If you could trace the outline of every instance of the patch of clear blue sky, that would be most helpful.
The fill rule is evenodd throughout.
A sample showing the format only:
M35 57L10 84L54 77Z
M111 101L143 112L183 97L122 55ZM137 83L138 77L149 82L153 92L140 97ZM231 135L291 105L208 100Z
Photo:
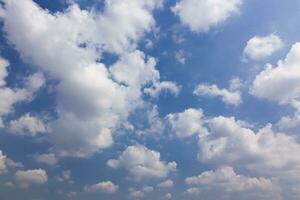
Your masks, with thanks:
M282 115L292 113L288 107L280 107L276 104L255 98L248 94L248 87L243 88L243 104L236 107L226 106L218 99L200 98L193 95L194 87L200 83L207 83L216 84L220 87L228 87L230 78L237 77L244 81L252 81L256 74L263 69L266 62L276 64L279 58L284 58L293 43L300 40L300 11L300 1L296 0L253 0L244 2L239 14L232 17L226 22L214 28L209 33L193 33L183 27L177 27L176 32L185 39L181 44L173 41L174 28L179 22L169 9L176 1L165 1L164 9L154 12L157 25L160 29L159 38L154 40L154 47L146 50L143 40L140 44L140 49L144 51L149 55L158 59L157 69L159 69L162 79L174 81L183 86L179 97L173 97L169 95L163 95L157 100L153 100L153 104L157 104L161 117L172 112L180 112L189 107L202 108L207 116L214 116L218 115L233 116L261 126L269 122L276 122ZM96 183L102 180L111 180L121 185L121 191L125 192L129 186L138 186L138 183L131 183L123 177L127 174L121 170L114 171L107 168L105 164L108 159L117 157L126 146L138 140L129 136L118 136L115 146L88 159L76 159L72 158L64 159L57 168L43 166L47 171L50 177L57 175L64 169L71 169L75 184L70 186L60 185L65 189L71 191L81 191L84 185ZM185 176L191 176L209 168L209 166L203 165L196 160L197 152L197 141L193 139L188 141L168 140L157 140L150 138L140 142L152 149L160 151L164 160L178 162L178 172L172 175L171 179L183 181ZM23 162L26 168L36 168L41 166L32 161L29 155L39 152L46 152L49 147L46 142L36 142L27 137L19 137L7 134L0 134L0 148L11 158ZM276 33L284 40L285 46L282 50L275 54L265 62L242 62L242 52L248 39L256 35L267 35L271 33ZM5 35L1 32L0 40L1 44L1 55L11 61L10 73L8 80L9 85L15 85L23 74L29 74L32 70L29 65L23 62L18 54L5 40ZM29 104L23 104L17 105L15 113L7 118L13 118L27 112L44 113L52 113L55 102L55 97L47 91L41 91L35 100ZM62 11L68 5L62 0L35 0L39 5L53 12ZM96 5L98 9L102 9L103 1L95 0L80 0L79 3L82 8L89 8ZM185 65L178 63L173 55L181 49L187 56ZM114 55L105 55L103 62L112 63L115 59ZM40 191L28 191L28 199L39 196ZM50 191L45 199L61 199L57 195ZM184 184L177 184L173 192L183 190ZM130 120L142 123L139 116L132 116ZM121 192L120 196L107 197L107 199L119 199L123 197ZM87 199L100 199L97 195L84 198ZM153 39L153 34L149 33L146 37ZM56 182L50 179L50 184L54 186ZM19 199L18 194L14 194L16 199Z

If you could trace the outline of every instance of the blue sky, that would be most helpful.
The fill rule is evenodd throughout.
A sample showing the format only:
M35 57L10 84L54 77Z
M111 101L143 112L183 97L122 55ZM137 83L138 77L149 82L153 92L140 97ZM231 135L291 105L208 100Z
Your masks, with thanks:
M0 173L0 199L23 200L107 199L111 200L130 199L201 199L242 200L263 199L290 200L299 199L300 141L299 135L300 121L300 57L299 14L300 2L296 0L283 1L275 0L95 0L0 0Z

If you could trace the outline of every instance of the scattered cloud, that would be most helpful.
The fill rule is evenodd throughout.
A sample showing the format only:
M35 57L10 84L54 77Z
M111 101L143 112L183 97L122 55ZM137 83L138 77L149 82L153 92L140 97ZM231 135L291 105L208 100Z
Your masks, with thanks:
M186 184L193 187L186 190L186 193L190 195L201 196L206 199L236 199L250 200L253 199L281 199L276 186L268 179L262 177L256 178L236 174L232 167L225 166L220 168L215 171L206 171L200 174L199 176L189 177L185 180Z
M28 187L33 184L41 185L46 183L48 181L48 177L46 171L42 169L34 169L32 170L28 170L24 171L22 170L18 170L15 174L15 179L21 187L27 188Z
M236 81L239 79L235 79L231 81L230 88L228 89L221 89L216 85L203 84L199 84L195 89L193 93L198 96L218 97L221 97L221 99L225 104L229 104L237 106L237 105L241 104L242 100L241 94L237 87L239 87L240 82Z
M250 93L260 98L263 98L283 104L288 104L293 105L297 107L297 103L300 96L300 86L299 88L300 82L299 68L300 62L300 43L295 43L289 52L284 60L279 60L276 67L275 67L270 64L267 65L265 69L258 74L252 84L251 88Z
M207 130L203 127L203 111L200 109L194 109L190 108L180 113L175 113L169 114L165 117L170 125L171 130L173 131L178 138L186 138L196 134L203 135L207 134Z
M162 188L172 188L174 186L174 182L172 180L168 179L168 180L162 182L157 185L157 187Z
M140 146L129 146L116 160L112 159L107 162L107 165L112 168L120 168L120 167L124 168L129 172L133 179L138 180L150 178L163 178L167 176L170 172L176 170L176 166L177 166L176 162L169 162L161 161L160 153L156 151L147 149L146 147Z
M48 154L37 154L33 156L35 157L33 157L36 162L49 165L50 166L56 166L58 162L57 158L56 158L55 154L51 153L46 153Z
M248 40L247 43L247 44L244 50L244 54L246 57L246 58L254 60L261 60L265 59L270 56L277 51L283 47L283 43L280 37L274 34L272 34L265 36L261 37L259 36L255 36Z
M89 186L84 187L85 191L92 192L96 192L98 191L108 193L114 193L118 191L119 187L120 186L116 185L110 181L103 181L105 182L100 182L96 184Z
M14 134L22 135L26 135L35 136L39 133L44 133L48 130L46 130L46 126L43 121L34 116L33 117L30 113L26 113L18 119L10 121L9 126L10 132Z

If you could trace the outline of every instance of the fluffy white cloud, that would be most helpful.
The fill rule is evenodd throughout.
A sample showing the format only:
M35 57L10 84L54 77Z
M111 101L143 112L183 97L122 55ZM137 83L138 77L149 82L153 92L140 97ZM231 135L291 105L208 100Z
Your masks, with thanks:
M171 199L172 198L172 194L170 193L168 193L165 195L165 199Z
M35 184L39 185L44 184L48 181L48 177L46 171L42 169L35 169L31 170L22 171L24 170L18 170L15 174L15 180L19 183L21 187L27 187L33 184Z
M20 117L19 119L10 121L9 126L10 131L14 134L25 135L35 136L36 135L39 133L43 133L46 132L46 128L45 124L41 120L36 117L32 116L28 113L26 113L26 114Z
M232 15L238 12L240 6L242 2L241 0L179 0L173 8L172 6L172 11L179 16L181 23L189 27L192 31L199 32L207 32L213 27L225 21Z
M249 40L248 41L246 46L244 50L244 55L248 58L252 59L253 60L261 60L266 58L270 56L275 52L279 50L279 49L283 47L283 43L279 36L278 36L274 34L269 34L271 35L263 36L265 37L255 36Z
M159 95L160 94L165 91L165 92L169 92L174 95L177 96L180 92L181 87L172 82L168 81L164 81L160 82L155 82L151 87L147 88L144 89L144 93L150 95L152 97L158 97Z
M0 85L1 87L6 85L6 83L5 79L8 75L7 67L9 66L9 62L6 60L2 58L0 58Z
M229 118L221 116L210 119L208 123L210 134L199 139L199 143L200 151L199 156L200 160L211 163L220 164L227 164L231 166L237 166L242 165L248 169L264 175L278 175L279 172L284 174L292 172L300 167L300 160L296 153L300 150L300 145L295 140L295 138L282 133L277 133L272 130L272 126L269 124L261 129L257 133L247 127L245 127L233 118Z
M153 191L155 189L151 186L143 186L142 189L143 192L148 193Z
M16 162L10 159L5 155L3 153L1 149L0 152L0 174L5 173L7 172L9 168L18 168L23 166L22 163Z
M202 173L198 176L190 177L186 178L185 183L192 187L187 190L186 193L207 199L249 199L247 200L256 199L266 199L264 200L273 199L281 199L276 186L268 179L262 177L258 178L254 178L242 175L236 174L232 167L225 166L220 168L215 171L206 171Z
M33 157L36 162L49 165L52 166L53 166L57 165L58 161L55 155L56 154L50 153L48 154L37 154L33 156L35 157Z
M292 104L297 107L300 95L300 72L299 68L300 62L300 43L295 43L292 47L290 51L284 60L279 60L276 68L269 64L267 66L263 71L258 74L252 84L251 93L252 94L258 97L263 98L283 104Z
M175 54L175 58L179 63L184 64L185 64L186 61L186 57L183 51L181 49L179 52L178 50Z
M5 173L7 169L6 162L6 156L4 155L3 154L1 150L0 151L0 174L4 173L4 171Z
M129 146L116 160L112 159L107 162L108 167L117 168L123 167L129 172L133 179L138 180L150 178L161 178L165 177L172 171L176 170L176 166L177 166L176 162L169 162L169 163L160 160L160 153L156 151L147 149L146 147L140 146Z
M141 198L145 196L143 195L145 195L143 191L131 189L129 191L129 196L133 198Z
M103 181L105 182L100 182L96 184L90 186L86 186L85 189L85 191L92 192L97 192L97 191L109 193L114 193L118 191L119 186L117 185L116 185L110 181Z
M220 89L217 85L199 84L195 89L193 93L198 96L220 97L221 97L222 101L227 104L238 105L242 102L240 91L238 91L236 87L239 87L237 79L235 79L230 82L233 84L231 84L229 89Z
M203 111L200 109L197 110L191 108L179 113L168 114L166 117L167 120L170 125L172 131L174 131L175 135L179 138L184 138L189 137L196 134L204 135L208 132L207 131L203 126Z
M158 184L157 187L162 188L172 188L174 186L174 182L173 181L169 179L169 180L164 181Z
M142 52L135 50L138 42L143 35L156 25L152 15L153 10L162 7L161 0L140 1L136 0L114 0L106 1L102 12L81 10L77 4L71 4L69 8L62 12L51 13L41 8L32 0L25 0L21 2L17 0L5 0L2 17L7 38L21 54L24 60L35 66L49 77L58 81L55 90L57 105L57 119L49 124L50 130L49 139L54 145L54 150L62 155L83 156L108 147L113 143L113 133L135 108L143 104L142 91L145 85L159 84L159 73L155 68L156 62L154 58L148 57ZM118 59L112 66L106 66L99 61L103 52L117 53ZM32 81L33 82L38 85L38 81Z

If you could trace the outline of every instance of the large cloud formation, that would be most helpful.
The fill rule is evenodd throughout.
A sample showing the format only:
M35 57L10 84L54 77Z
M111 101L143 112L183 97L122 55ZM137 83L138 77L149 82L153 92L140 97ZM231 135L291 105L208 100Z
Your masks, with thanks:
M159 73L155 68L156 62L154 58L146 56L143 52L136 50L137 43L144 33L151 30L155 26L155 22L152 16L152 10L162 7L162 2L158 0L142 1L135 0L125 1L116 0L106 1L103 12L81 10L77 4L71 4L69 8L62 12L52 13L41 8L31 0L20 1L16 0L6 0L1 13L4 24L4 30L7 34L8 39L20 53L24 60L34 65L37 70L41 70L58 83L55 87L57 106L57 119L49 123L50 129L49 136L55 151L62 155L82 156L110 146L113 142L112 133L128 116L136 107L143 105L142 94L143 86L154 84L159 85ZM106 66L100 62L103 52L113 53L118 56L118 60L111 66Z

